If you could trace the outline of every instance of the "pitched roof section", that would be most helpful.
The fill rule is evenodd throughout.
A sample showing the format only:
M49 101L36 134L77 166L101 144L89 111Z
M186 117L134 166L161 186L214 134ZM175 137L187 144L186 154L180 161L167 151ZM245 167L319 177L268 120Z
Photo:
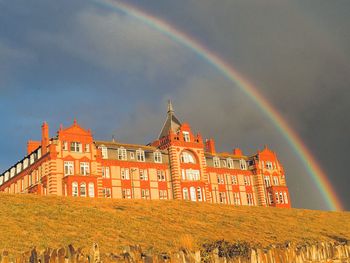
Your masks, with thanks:
M159 139L165 136L167 136L170 130L174 132L177 132L181 125L181 123L177 118L175 115L171 101L169 99L168 104L167 118L166 120L159 135Z

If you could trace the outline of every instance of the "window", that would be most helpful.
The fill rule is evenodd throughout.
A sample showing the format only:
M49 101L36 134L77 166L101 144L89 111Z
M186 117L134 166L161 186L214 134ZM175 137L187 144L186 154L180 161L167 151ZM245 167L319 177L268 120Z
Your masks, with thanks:
M157 175L158 181L166 181L165 171L161 170L157 170Z
M4 178L4 182L7 182L8 181L10 176L10 172L7 171L5 174Z
M213 159L213 163L214 167L219 168L220 168L220 158L218 157L214 157Z
M127 160L127 152L125 148L124 147L120 147L117 152L118 154L118 159L121 160Z
M102 145L99 147L101 149L102 159L108 159L108 148L106 146Z
M232 179L232 185L237 185L238 183L237 176L235 175L231 177Z
M90 152L90 145L89 144L85 144L85 152Z
M227 162L228 161L224 160L223 159L222 164L223 167L227 167Z
M25 160L24 158L23 165L23 169L26 169L27 168L29 163L28 158L26 158Z
M281 191L279 196L280 198L280 203L283 204L284 204L284 200L282 192Z
M149 199L150 195L149 197L149 189L141 189L141 198L144 199Z
M279 185L279 181L277 176L273 176L273 181L275 186L278 186Z
M154 151L154 162L157 163L162 163L162 155L160 151L156 151L155 153Z
M248 176L244 176L244 183L247 187L248 186L251 184L250 181L250 177Z
M95 194L94 183L90 182L88 185L88 189L89 197L95 197Z
M187 169L182 169L182 180L196 181L200 180L200 172L199 170Z
M227 167L230 168L234 168L233 161L231 158L227 158Z
M288 204L288 196L286 192L282 193L284 194L284 198L285 204Z
M240 162L240 168L243 170L247 170L247 165L245 160L241 159Z
M275 192L276 205L277 204L279 204L279 197L278 192Z
M148 176L147 171L146 169L141 169L139 170L140 180L148 181L146 180L148 180Z
M202 190L199 186L197 189L197 199L198 201L202 201Z
M137 161L144 162L145 160L145 152L142 150L140 149L136 151L136 155Z
M189 152L187 151L183 151L181 154L180 158L182 163L195 163L195 159L193 155Z
M234 197L234 201L233 199L234 203L234 205L240 205L241 204L240 200L240 196L239 192L235 192L233 193Z
M190 193L191 201L196 201L196 191L195 187L190 187Z
M167 190L160 190L159 193L159 199L163 200L164 199L168 199L167 196Z
M73 182L72 185L72 196L76 197L77 195L78 197L78 183L77 182Z
M16 166L16 174L20 173L22 170L22 163L18 163Z
M189 200L188 188L187 190L187 188L183 188L183 199L185 200Z
M220 184L224 184L224 180L223 175L218 174L217 177L217 183Z
M186 142L190 142L190 137L189 132L184 131L183 133L184 141Z
M106 179L110 178L110 168L108 167L102 167L102 177L104 178L108 178Z
M90 171L90 167L88 162L80 162L80 174L83 175L89 175Z
M269 199L270 204L273 204L274 203L273 198L273 194L270 192L268 193Z
M128 180L130 179L129 174L129 169L127 168L121 168L121 178L124 180Z
M226 202L226 194L223 192L219 192L219 201L221 204L225 204Z
M270 169L274 169L273 168L272 162L267 161L266 164L266 168L272 170Z
M252 193L247 193L247 202L249 206L250 206L254 205L253 198L253 197Z
M72 152L82 152L82 144L79 142L71 142L70 149Z
M4 182L4 176L0 176L0 184L1 186Z
M102 191L103 196L106 198L111 198L111 189L109 188L103 188Z
M68 142L67 141L63 141L62 145L62 149L65 151L69 150L68 149Z
M82 197L86 197L86 183L84 182L80 184L80 196Z
M134 152L130 152L130 159L133 160L135 159L135 153Z
M127 199L131 199L131 189L123 189L122 192L122 198Z
M264 176L265 185L266 187L270 187L271 186L270 177L271 176Z
M33 164L35 160L35 153L34 153L30 155L30 164Z
M65 176L69 175L73 175L74 173L74 162L72 161L64 161L64 174Z

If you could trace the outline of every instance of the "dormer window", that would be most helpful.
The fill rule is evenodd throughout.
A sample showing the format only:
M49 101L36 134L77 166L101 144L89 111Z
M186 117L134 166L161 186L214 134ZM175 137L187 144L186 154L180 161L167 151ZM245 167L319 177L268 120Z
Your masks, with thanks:
M241 170L247 170L247 165L245 160L241 159L240 162L240 166Z
M279 181L277 176L273 176L273 182L275 186L279 185Z
M106 146L103 145L99 147L101 149L102 157L103 159L107 159L108 157L108 150Z
M79 142L71 142L70 149L71 152L82 152L82 144Z
M213 164L215 168L220 168L220 158L218 157L214 157L213 160Z
M144 162L145 160L145 153L142 149L138 149L136 152L136 155L137 161Z
M233 164L233 160L231 158L227 158L227 167L232 169L233 168L234 168Z
M184 141L186 142L190 142L190 137L189 132L184 131L183 133Z
M162 155L160 151L156 151L155 153L154 151L154 162L157 163L162 163Z
M118 147L118 159L121 160L127 160L127 152L125 148L124 147L120 147L119 149Z

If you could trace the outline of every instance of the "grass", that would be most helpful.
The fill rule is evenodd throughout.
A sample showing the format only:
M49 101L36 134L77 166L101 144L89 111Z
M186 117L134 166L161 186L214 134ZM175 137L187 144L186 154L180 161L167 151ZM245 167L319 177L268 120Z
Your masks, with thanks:
M157 252L169 252L177 250L181 247L196 249L201 244L222 239L231 242L246 241L254 245L258 244L264 247L273 244L291 241L296 243L350 239L350 212L334 212L293 209L285 209L254 207L237 207L225 205L203 204L179 201L153 201L96 199L61 197L43 197L32 195L10 195L1 193L0 198L0 249L7 249L13 252L25 251L34 246L39 248L67 246L69 244L90 248L93 242L100 244L101 252L118 252L123 246L138 244L143 248Z

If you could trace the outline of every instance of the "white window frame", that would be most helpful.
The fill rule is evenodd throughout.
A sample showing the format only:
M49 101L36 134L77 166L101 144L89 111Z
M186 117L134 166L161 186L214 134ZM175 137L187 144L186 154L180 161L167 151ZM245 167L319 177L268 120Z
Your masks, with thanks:
M93 182L89 182L88 187L88 196L93 198L94 196L95 198L95 186Z
M273 168L273 166L272 162L268 161L266 161L265 165L266 163L266 168L270 170L274 169Z
M241 205L240 197L240 193L239 192L235 192L233 193L234 201L234 205Z
M158 181L166 181L166 177L165 172L164 170L157 170L157 177Z
M265 184L266 187L270 187L271 185L271 183L270 176L264 176L264 180Z
M191 153L187 151L183 151L180 156L180 159L182 163L191 163L195 164L196 163L195 158L192 153Z
M247 203L249 206L253 206L254 204L253 195L254 194L250 193L245 194L247 195Z
M125 199L130 199L132 198L131 193L131 189L129 188L125 188L123 189L122 190L122 198Z
M127 160L127 150L123 147L119 147L117 151L119 161L120 160Z
M279 185L279 181L278 176L273 176L273 182L275 186L278 186Z
M219 202L222 204L226 204L226 193L224 192L219 192Z
M183 200L189 200L189 195L188 188L184 187L182 191L183 193Z
M89 153L90 151L90 144L85 144L85 152Z
M79 187L77 182L73 182L72 185L72 196L75 197L79 196Z
M87 197L87 187L85 182L81 182L83 183L80 183L80 196L83 197Z
M244 185L246 186L250 186L251 184L250 176L244 176Z
M218 157L213 157L213 166L216 168L220 168L220 158Z
M236 175L232 175L231 177L232 183L232 185L238 185L238 180Z
M139 149L137 150L136 151L136 157L137 161L141 162L145 162L145 154L144 150L140 149Z
M64 151L68 151L68 142L67 141L63 141L62 144L62 150Z
M233 159L229 158L227 158L227 167L231 169L233 169L234 168Z
M111 198L111 189L109 188L103 188L102 191L104 197L107 198Z
M141 189L141 199L146 199L146 200L150 199L150 193L149 189Z
M196 192L197 190L197 201L202 202L203 200L203 195L202 188L201 187L197 187Z
M155 151L154 154L154 162L157 163L162 163L162 153L159 151Z
M81 175L85 175L85 176L90 174L90 163L88 162L80 162L80 173Z
M288 197L287 192L283 192L284 196L285 205L286 204L288 204L289 200L288 202Z
M101 151L102 159L108 159L108 148L104 145L102 145L98 148L102 150Z
M64 161L64 176L73 175L74 175L74 161Z
M159 199L161 200L168 199L168 195L167 190L159 190Z
M189 132L185 131L181 132L183 133L183 137L185 142L190 142L190 136Z
M107 166L103 166L102 169L102 178L104 178L109 179L110 177L110 168Z
M80 142L71 142L70 145L70 151L72 152L76 152L81 153L82 151L82 143Z
M247 164L245 160L241 159L240 160L240 166L241 170L247 170Z
M147 169L139 169L139 174L140 180L144 181L148 181L148 173Z
M121 179L124 180L130 180L130 176L129 169L127 168L121 168Z

